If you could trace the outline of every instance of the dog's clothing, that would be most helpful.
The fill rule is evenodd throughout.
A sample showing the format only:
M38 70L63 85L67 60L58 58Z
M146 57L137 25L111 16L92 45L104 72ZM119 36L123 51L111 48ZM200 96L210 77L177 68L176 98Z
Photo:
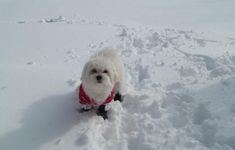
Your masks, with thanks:
M99 104L98 104L86 94L83 88L82 83L79 88L79 90L77 94L78 94L79 99L79 103L85 105L90 105L97 106L104 105L111 102L114 98L115 94L115 90L113 89L110 94L103 103Z

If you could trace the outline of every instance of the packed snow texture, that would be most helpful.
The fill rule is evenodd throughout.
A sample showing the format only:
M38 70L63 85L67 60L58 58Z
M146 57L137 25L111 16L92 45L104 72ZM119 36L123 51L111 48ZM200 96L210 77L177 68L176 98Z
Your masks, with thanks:
M93 150L166 150L170 149L181 150L187 149L202 150L235 150L235 41L234 22L235 12L233 7L235 3L231 1L222 2L217 0L199 1L194 0L190 3L184 0L175 2L163 1L142 1L122 0L113 2L102 0L98 3L89 0L85 2L81 1L38 1L33 2L25 0L21 2L0 0L0 114L0 150L62 150L66 149ZM79 107L75 94L75 89L80 83L80 74L83 66L91 54L105 47L113 47L118 49L125 65L128 90L123 103L113 101L111 109L108 113L109 119L105 120L95 114L95 110L83 114L76 111ZM219 7L224 7L216 14ZM40 9L45 7L44 12Z

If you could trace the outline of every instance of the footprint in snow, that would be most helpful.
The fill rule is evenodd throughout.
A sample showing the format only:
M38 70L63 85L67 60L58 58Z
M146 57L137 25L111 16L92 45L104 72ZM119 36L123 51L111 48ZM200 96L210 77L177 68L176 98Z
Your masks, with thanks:
M0 91L3 91L7 89L7 86L2 86L1 88L0 86Z
M206 120L211 118L212 117L210 111L206 108L205 104L200 104L194 109L193 116L193 123L196 124L200 125L201 124Z
M32 61L25 63L28 65L34 65L36 63Z

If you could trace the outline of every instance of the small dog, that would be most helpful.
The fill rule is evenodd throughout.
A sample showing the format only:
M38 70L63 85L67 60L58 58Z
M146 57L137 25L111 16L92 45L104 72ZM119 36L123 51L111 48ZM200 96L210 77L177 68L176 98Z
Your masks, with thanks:
M124 66L118 54L117 50L109 48L105 48L92 56L89 60L85 65L82 72L81 79L81 83L77 90L79 101L81 105L81 112L88 111L93 108L97 108L97 115L101 116L105 119L108 119L107 112L110 107L108 107L109 103L113 100L118 100L121 102L123 101L124 85Z

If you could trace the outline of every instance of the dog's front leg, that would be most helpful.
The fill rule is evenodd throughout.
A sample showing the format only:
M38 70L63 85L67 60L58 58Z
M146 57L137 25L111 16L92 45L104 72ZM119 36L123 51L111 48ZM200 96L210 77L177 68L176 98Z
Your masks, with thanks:
M103 105L99 106L97 110L97 114L98 116L102 116L102 117L105 119L103 120L108 119L106 107L106 105Z
M79 111L80 112L86 112L91 110L92 108L92 106L90 105L83 105L82 103L81 108Z

